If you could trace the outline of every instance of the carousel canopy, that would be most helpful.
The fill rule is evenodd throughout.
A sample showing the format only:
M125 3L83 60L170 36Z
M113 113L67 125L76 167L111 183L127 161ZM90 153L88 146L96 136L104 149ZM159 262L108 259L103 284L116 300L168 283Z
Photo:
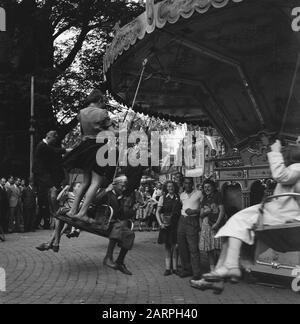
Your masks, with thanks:
M299 0L167 0L155 4L153 0L147 2L146 12L127 25L116 31L116 36L108 50L104 62L104 68L108 85L113 95L128 105L132 104L145 58L147 62L134 110L187 123L203 124L208 120L217 128L228 143L237 144L262 131L281 133L292 138L300 133L300 80L298 76L300 45L300 34L292 30L292 22L294 18L291 14L293 8L299 6Z

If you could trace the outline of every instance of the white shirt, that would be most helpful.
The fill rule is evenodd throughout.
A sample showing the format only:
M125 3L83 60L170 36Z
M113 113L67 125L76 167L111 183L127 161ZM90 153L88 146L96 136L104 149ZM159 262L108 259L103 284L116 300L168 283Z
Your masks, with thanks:
M183 206L182 209L182 215L186 217L188 216L185 211L188 209L196 210L200 210L203 197L202 192L196 190L189 194L187 192L183 192L180 196L181 201Z
M156 189L153 194L152 198L156 200L157 197L161 197L163 194L162 190L160 189Z

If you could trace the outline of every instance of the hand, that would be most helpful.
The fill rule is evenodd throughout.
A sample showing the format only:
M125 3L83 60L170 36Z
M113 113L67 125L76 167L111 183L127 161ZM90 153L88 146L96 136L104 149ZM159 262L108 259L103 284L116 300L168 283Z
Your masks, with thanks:
M114 187L113 184L110 184L106 189L106 191L107 193L113 191Z
M212 231L217 232L219 229L219 223L218 225L217 223L212 226Z
M275 152L280 153L282 149L282 145L280 141L278 139L271 147L272 152Z
M161 229L166 229L166 228L165 224L161 223L160 226Z
M204 208L204 213L211 213L212 211L210 207L206 206Z
M195 213L196 212L191 209L188 209L185 211L188 216L194 215Z

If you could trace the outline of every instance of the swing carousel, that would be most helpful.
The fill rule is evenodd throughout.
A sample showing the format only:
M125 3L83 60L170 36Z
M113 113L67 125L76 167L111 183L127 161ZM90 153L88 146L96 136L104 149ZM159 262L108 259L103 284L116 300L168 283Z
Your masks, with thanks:
M228 155L214 159L215 167L214 172L223 194L238 187L238 193L229 199L234 207L238 209L248 207L253 200L262 199L265 193L271 195L272 181L267 158L267 151L271 143L279 137L287 143L294 142L300 134L300 80L299 76L300 56L300 33L292 31L292 10L300 4L298 0L170 0L160 1L148 0L144 13L122 28L116 27L116 33L112 44L108 47L104 62L104 71L109 90L117 100L128 105L134 101L134 110L159 118L206 127L210 125L217 129L227 144ZM289 236L290 241L285 250L268 241L273 248L260 257L253 271L282 275L291 276L291 270L300 263L300 250L299 240L294 239L300 234L299 224L274 229L258 227L259 239L263 241L273 233L282 240ZM254 197L259 185L264 185L261 197ZM291 252L286 254L280 252Z

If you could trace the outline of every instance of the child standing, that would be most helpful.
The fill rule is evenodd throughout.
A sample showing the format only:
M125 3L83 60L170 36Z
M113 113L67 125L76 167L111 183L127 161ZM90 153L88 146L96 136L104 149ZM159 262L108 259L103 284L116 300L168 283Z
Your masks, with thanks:
M159 236L158 243L165 245L166 256L165 260L166 264L166 270L164 274L165 276L169 276L173 274L179 275L178 270L178 258L177 239L178 223L181 213L182 205L178 194L178 190L175 183L169 180L165 185L165 191L164 195L160 199L158 205L156 216L161 229Z

